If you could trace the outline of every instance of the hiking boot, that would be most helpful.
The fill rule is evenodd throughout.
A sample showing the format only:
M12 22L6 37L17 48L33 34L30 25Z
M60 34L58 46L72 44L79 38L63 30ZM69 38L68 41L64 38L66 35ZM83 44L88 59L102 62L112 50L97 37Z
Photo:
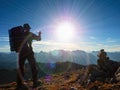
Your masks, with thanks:
M16 89L14 90L29 90L27 86L23 84L21 85L17 85Z
M42 82L38 81L34 83L33 84L33 88L35 88L42 85Z

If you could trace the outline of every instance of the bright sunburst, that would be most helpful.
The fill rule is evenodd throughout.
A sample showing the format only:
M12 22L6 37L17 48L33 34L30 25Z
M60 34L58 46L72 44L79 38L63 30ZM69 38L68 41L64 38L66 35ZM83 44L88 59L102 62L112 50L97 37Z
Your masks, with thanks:
M72 40L75 34L75 27L73 23L71 22L65 21L63 21L59 23L55 26L56 28L56 36L59 41L67 42Z

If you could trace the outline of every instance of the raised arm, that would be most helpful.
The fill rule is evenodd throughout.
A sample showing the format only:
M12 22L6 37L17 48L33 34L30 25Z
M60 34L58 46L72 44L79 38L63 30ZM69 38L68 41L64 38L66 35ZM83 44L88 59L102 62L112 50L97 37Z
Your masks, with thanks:
M36 34L32 33L31 32L33 40L35 40L40 41L41 39L41 31L40 33L39 31L38 36Z

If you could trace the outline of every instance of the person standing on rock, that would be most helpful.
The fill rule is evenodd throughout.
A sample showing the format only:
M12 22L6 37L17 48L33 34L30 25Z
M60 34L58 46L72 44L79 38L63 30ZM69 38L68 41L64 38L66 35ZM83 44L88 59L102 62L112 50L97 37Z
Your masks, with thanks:
M21 89L25 87L23 86L25 86L23 82L24 74L24 68L25 60L27 59L30 65L32 72L33 86L33 88L36 88L39 84L40 86L40 82L38 82L37 73L37 68L36 61L34 55L34 53L32 47L32 41L35 40L40 41L41 39L41 32L38 33L38 36L34 34L31 32L30 33L31 26L30 28L29 23L28 25L27 23L23 25L24 31L24 41L23 41L21 46L18 52L18 68L17 83L17 89L15 90L23 90Z

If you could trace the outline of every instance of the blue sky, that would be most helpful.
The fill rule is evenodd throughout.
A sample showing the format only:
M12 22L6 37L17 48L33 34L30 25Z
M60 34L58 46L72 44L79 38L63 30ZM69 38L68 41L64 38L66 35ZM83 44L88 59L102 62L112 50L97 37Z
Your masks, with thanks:
M16 26L23 25L24 23L28 23L32 26L31 32L37 34L38 30L42 32L42 40L40 41L34 41L33 43L33 47L35 52L44 51L49 51L57 49L72 50L77 50L94 51L99 50L103 48L107 51L120 51L120 22L120 0L0 0L0 52L10 52L9 45L8 30L13 27ZM69 41L60 41L57 39L54 27L56 27L56 23L60 22L62 20L66 20L70 21L76 26L74 38L73 38Z

